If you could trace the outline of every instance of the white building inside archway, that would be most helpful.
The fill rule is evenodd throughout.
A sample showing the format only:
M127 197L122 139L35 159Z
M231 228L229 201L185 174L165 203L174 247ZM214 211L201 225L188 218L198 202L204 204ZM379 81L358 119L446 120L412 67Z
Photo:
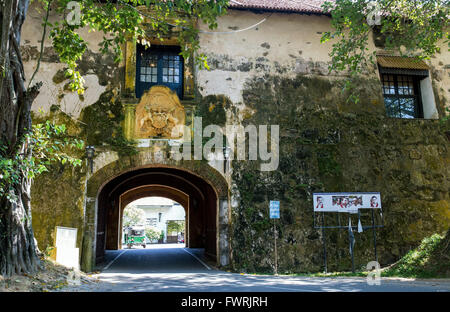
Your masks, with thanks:
M183 206L176 202L170 199L162 197L148 197L137 200L131 204L138 208L144 210L146 222L145 226L150 226L160 231L164 231L164 242L167 242L167 236L173 236L175 233L167 233L167 226L169 221L185 221L186 214Z

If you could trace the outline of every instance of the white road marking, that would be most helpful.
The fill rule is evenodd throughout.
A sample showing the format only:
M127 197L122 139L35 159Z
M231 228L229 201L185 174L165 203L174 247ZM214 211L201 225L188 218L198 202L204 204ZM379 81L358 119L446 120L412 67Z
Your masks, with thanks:
M121 255L127 251L126 249L124 250L111 261L108 265L104 267L102 271L106 270L111 266L113 262L117 260Z
M211 270L211 268L205 263L195 255L188 251L184 248L181 250L183 250L192 256L196 259L204 266L209 270Z

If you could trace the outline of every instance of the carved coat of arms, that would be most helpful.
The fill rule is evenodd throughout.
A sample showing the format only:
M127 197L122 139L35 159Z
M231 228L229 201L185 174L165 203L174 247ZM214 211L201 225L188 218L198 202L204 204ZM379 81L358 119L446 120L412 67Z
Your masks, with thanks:
M145 92L140 101L136 109L136 136L139 138L159 137L166 138L177 139L183 136L183 126L185 123L185 111L176 94L167 87L163 86L153 86L150 90Z

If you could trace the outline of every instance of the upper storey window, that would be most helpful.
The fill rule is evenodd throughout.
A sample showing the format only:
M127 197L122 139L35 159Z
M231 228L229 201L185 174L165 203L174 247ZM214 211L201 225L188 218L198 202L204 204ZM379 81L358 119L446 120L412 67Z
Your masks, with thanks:
M136 66L136 97L140 98L145 91L156 85L163 85L168 87L178 94L178 96L181 100L183 91L183 58L179 55L180 49L179 47L169 46L156 46L154 45L146 49L144 46L138 44L136 49L137 53Z
M423 118L428 119L438 119L438 113L435 103L431 81L429 74L429 67L423 62L412 58L395 56L377 56L384 100L387 117L407 119Z
M419 81L416 76L388 74L383 74L382 76L383 92L387 115L390 117L403 118L423 118L422 106L420 96L420 92Z

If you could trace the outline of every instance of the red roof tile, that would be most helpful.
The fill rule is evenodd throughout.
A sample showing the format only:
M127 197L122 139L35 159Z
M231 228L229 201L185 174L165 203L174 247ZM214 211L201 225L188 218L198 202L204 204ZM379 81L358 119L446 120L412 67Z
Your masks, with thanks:
M323 13L321 6L326 0L230 0L229 5L230 9L237 8L258 9L274 11L301 12L304 13ZM329 2L333 2L335 0L328 0Z

